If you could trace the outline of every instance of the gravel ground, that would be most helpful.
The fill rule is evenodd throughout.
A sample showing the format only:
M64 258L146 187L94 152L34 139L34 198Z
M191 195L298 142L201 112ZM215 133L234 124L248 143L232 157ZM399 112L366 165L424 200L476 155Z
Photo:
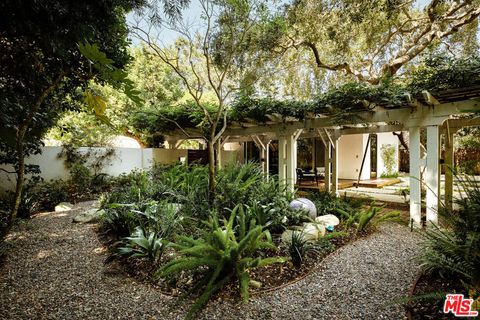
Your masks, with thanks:
M173 300L145 284L139 283L119 272L106 268L103 264L106 254L94 231L94 225L75 224L71 223L73 216L82 208L66 212L40 214L35 218L16 227L7 238L11 248L4 265L0 267L0 314L2 319L181 319L185 311L172 308ZM405 227L395 224L385 224L373 235L341 248L331 255L311 274L304 279L283 289L254 297L246 304L233 301L213 301L198 318L204 319L404 319L403 307L389 303L396 298L405 296L418 269L412 258L417 254L419 238Z

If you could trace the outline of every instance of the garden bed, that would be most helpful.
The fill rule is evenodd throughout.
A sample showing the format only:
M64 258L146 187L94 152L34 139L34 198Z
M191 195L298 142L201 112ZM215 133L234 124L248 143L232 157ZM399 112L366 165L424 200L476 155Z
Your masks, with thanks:
M422 274L418 275L413 284L409 297L412 300L406 304L407 316L408 320L425 319L457 319L453 314L447 314L443 313L443 308L446 294L452 294L456 293L468 295L460 284L459 280L451 279L444 279L440 277Z
M334 245L334 250L330 252L323 252L309 253L305 256L302 264L298 267L293 266L291 262L287 262L282 264L273 264L251 270L250 274L252 279L261 283L261 287L249 289L252 296L277 290L303 279L311 273L326 258L331 254L340 248L359 239L365 238L375 232L375 228L372 226L358 233L353 229L347 230L340 224L336 231L341 232L346 232L345 236L335 237L329 240L332 245ZM192 287L194 275L188 275L175 279L176 281L160 279L153 275L157 267L145 260L137 259L120 259L112 268L121 270L138 281L147 284L151 285L166 295L178 297L188 292ZM232 281L216 294L215 298L222 298L233 300L238 299L239 286L238 281ZM288 257L289 254L285 246L281 244L280 234L274 237L274 243L279 249L278 251L272 250L265 251L264 254L269 257L282 256ZM96 231L99 236L99 240L107 247L112 245L112 239ZM166 258L159 261L159 265L165 264L169 256L175 254L172 252L165 254Z

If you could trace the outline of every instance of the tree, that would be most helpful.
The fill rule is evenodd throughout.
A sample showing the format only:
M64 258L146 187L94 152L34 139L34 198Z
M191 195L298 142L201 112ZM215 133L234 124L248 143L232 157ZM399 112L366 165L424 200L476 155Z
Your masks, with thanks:
M104 99L109 107L104 111L109 123L102 122L89 112L88 108L83 108L81 112L73 111L65 113L54 128L49 131L47 137L64 142L72 142L84 146L92 146L105 145L115 135L124 135L136 139L143 147L154 147L159 145L157 140L152 138L159 129L164 111L175 107L186 102L188 97L183 89L183 85L180 78L164 63L159 58L148 53L148 49L141 47L130 48L129 53L133 57L125 69L129 78L143 103L138 104L133 101L121 90L116 88L111 85L97 82L92 83L90 88Z
M112 71L112 79L120 80L124 77L119 68L128 62L129 57L126 48L128 42L126 37L128 32L125 21L125 13L142 5L142 0L40 1L17 1L7 0L0 3L0 44L2 48L0 55L0 105L1 109L0 128L1 137L0 162L14 165L16 177L15 199L9 217L9 225L15 220L21 198L26 171L25 157L31 154L40 152L41 138L45 132L55 121L61 111L67 109L74 109L84 97L82 90L99 71L89 59L85 59L79 49L79 44L89 42L98 44L99 47L86 45L82 47L94 52L99 60L105 62ZM87 98L95 98L88 91ZM105 53L99 55L99 49Z
M199 0L203 25L200 29L195 29L195 24L189 24L187 19L159 20L143 16L132 29L134 35L150 48L150 53L158 57L174 71L182 80L183 84L191 97L197 110L203 112L202 135L207 144L209 160L209 194L213 195L215 188L215 147L221 142L221 138L227 126L227 104L235 92L240 92L250 87L255 78L248 76L249 70L248 65L254 65L255 59L245 59L250 37L255 35L255 30L267 10L262 1L248 0L228 1ZM181 38L176 43L175 51L161 46L159 38L152 31L155 27L166 28L180 34ZM212 92L215 98L215 107L205 101L205 92ZM179 126L188 139L189 134Z
M311 52L317 68L332 71L341 71L359 81L378 84L382 78L395 75L401 68L431 46L446 40L463 28L475 22L480 14L480 2L467 0L461 1L446 1L432 0L422 11L415 7L415 1L405 0L394 1L386 0L377 1L355 0L300 0L287 7L285 15L287 26L278 38L273 38L271 45L281 52L291 49L306 49Z

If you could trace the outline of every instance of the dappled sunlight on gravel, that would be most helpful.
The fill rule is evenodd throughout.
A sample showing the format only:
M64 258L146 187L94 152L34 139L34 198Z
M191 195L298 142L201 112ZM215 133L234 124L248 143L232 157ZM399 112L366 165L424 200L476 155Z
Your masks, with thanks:
M148 284L140 283L126 275L113 265L107 266L103 263L108 254L106 248L98 241L94 224L72 224L72 218L79 210L71 210L60 215L51 213L40 215L15 227L6 240L11 248L0 271L0 314L2 319L182 319L190 302L185 300L179 307L172 307L172 298L161 293ZM206 319L403 319L403 307L390 303L395 299L405 296L414 276L418 269L412 259L418 252L419 237L407 228L396 224L389 224L384 226L375 234L345 246L330 255L307 277L278 291L253 296L250 302L243 304L236 300L212 301L198 318Z

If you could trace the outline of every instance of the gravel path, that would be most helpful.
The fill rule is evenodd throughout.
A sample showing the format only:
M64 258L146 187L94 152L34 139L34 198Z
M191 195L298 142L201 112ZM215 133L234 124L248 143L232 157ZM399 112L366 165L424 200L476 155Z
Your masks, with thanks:
M106 254L95 234L92 225L76 224L71 223L72 218L81 208L68 212L46 213L16 227L7 239L11 249L4 264L0 269L0 314L2 319L181 319L185 312L171 308L173 300L145 284L139 283L123 274L106 269L103 264ZM405 295L417 271L413 258L418 252L418 236L409 232L408 228L393 224L385 224L376 234L341 248L329 257L313 273L302 280L281 290L254 297L246 304L229 301L213 301L199 317L204 319L404 319L403 307L387 304L392 300Z

